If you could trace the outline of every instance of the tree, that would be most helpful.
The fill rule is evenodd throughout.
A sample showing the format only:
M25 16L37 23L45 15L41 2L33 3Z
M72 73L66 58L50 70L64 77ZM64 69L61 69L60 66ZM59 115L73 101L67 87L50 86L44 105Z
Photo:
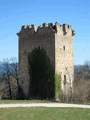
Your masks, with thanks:
M19 78L18 71L18 66L17 59L16 58L12 58L11 60L10 69L11 76L15 79L16 79L17 83L17 87L19 90L19 80L18 82Z
M13 98L13 94L14 90L13 91L12 82L14 86L16 82L17 89L19 89L18 88L19 84L18 83L18 64L16 58L12 58L10 59L6 59L2 62L1 63L1 74L2 80L5 80L8 85L9 93L9 98L12 99ZM18 90L17 91L17 95L18 94Z
M74 101L79 102L85 102L90 101L90 86L89 88L90 84L90 61L87 61L83 64L85 65L81 65L75 66L75 71L74 69L75 73L74 76L75 74L74 79L75 79L74 82L74 91L73 95L74 99L73 97Z
M10 66L8 58L6 61L5 59L3 63L2 64L2 70L3 68L2 72L3 71L2 75L3 79L7 81L8 86L9 90L10 99L12 99L11 87L10 80L11 73L10 70Z
M29 70L31 77L30 87L30 91L31 95L29 95L36 98L40 98L42 99L46 98L50 98L54 97L54 72L48 56L47 55L46 51L42 48L35 48L29 55Z

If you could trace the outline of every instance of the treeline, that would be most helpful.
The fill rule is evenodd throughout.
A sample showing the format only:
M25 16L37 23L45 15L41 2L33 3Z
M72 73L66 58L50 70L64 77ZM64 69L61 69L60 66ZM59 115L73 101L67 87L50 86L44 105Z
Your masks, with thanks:
M85 62L85 64L83 65L78 65L74 67L75 82L77 80L90 80L90 62Z
M82 103L80 102L85 103L89 102L90 104L90 62L88 61L87 63L86 61L84 65L78 65L74 67L75 71L74 69L74 90L73 97L73 101L78 103L78 102Z

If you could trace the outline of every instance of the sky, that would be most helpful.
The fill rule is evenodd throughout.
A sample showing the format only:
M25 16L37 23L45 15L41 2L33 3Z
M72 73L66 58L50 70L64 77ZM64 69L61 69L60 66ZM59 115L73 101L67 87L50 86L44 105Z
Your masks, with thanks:
M75 31L76 35L75 34L73 42L74 60L74 64L84 64L86 60L87 61L90 61L90 0L47 0L0 0L0 61L7 58L16 57L18 58L18 38L16 34L17 33L19 32L22 25L26 24L34 24L39 25L43 23L44 22L51 23L51 22L55 23L56 21L60 23L61 24L66 23L72 25L72 27Z

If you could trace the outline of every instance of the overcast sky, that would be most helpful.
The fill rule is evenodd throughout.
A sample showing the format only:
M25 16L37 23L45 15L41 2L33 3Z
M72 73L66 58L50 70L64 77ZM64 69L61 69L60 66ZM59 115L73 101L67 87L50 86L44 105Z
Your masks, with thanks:
M90 61L90 0L47 0L0 0L0 61L1 61L6 58L17 57L18 59L18 38L16 34L18 32L19 32L21 25L26 24L40 24L44 22L51 22L55 23L56 21L62 24L65 23L72 25L73 29L74 29L76 34L74 38L73 44L74 48L74 64L82 64L86 61Z

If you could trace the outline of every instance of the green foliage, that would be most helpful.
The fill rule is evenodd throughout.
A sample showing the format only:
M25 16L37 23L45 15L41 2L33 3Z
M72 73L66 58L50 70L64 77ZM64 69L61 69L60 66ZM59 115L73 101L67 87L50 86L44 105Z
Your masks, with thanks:
M55 96L56 100L60 100L61 92L61 79L60 75L56 74L55 75Z
M40 48L35 48L29 55L29 70L31 79L29 80L31 81L30 86L30 96L33 98L42 98L40 99L47 98L52 98L54 95L54 74L51 63L50 62L49 58L45 50L44 49L39 47Z

